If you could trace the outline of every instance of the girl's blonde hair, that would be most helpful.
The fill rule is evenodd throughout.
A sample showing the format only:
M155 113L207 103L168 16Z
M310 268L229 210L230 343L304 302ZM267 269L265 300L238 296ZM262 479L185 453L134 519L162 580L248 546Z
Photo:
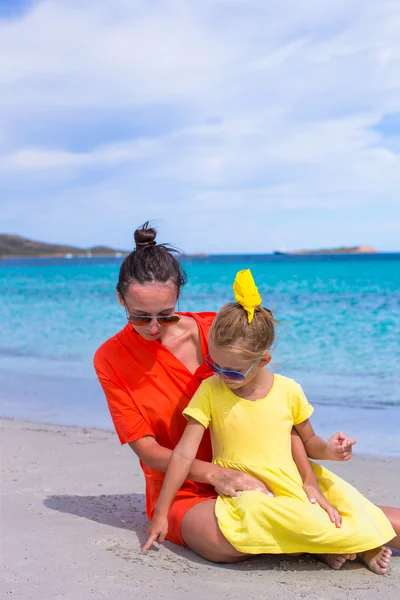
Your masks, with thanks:
M274 318L271 311L261 306L255 308L254 316L250 324L248 321L248 315L244 308L236 302L226 304L222 307L216 316L211 327L209 335L209 339L213 344L219 348L225 348L237 353L243 354L250 359L256 359L263 352L270 349L275 340L275 324L279 323Z

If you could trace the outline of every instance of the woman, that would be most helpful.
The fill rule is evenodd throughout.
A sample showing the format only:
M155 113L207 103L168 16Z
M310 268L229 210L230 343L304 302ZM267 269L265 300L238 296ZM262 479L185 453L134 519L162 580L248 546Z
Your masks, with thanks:
M136 249L125 259L120 269L117 291L118 301L125 309L128 321L124 329L103 344L95 354L94 365L105 394L116 431L122 444L128 443L138 457L146 479L146 513L151 520L171 453L182 435L186 422L182 413L203 379L212 375L204 359L208 352L208 332L215 313L174 313L180 291L186 280L185 275L171 248L164 244L156 245L156 231L146 224L135 232ZM187 480L180 490L169 514L168 539L178 544L185 545L204 558L214 562L232 563L246 559L246 555L234 549L219 530L214 512L216 494L238 495L238 490L260 489L269 492L263 484L249 475L211 463L211 446L209 437L205 435ZM396 531L400 534L400 509L382 507ZM300 439L292 436L293 453L300 457L305 451ZM321 501L317 488L311 480L307 493ZM332 566L338 569L349 556L335 558ZM399 534L391 543L392 547L400 548Z

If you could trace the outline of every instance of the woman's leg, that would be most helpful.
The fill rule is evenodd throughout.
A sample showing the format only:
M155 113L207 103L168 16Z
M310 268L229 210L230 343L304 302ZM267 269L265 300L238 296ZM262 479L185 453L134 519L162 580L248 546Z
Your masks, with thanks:
M182 519L181 528L181 534L184 541L189 548L197 554L207 560L218 563L233 563L246 560L249 556L238 551L229 543L220 531L217 520L215 516L215 499L211 499L197 504L188 510Z
M379 508L383 511L391 523L392 526L396 533L396 537L389 542L387 542L387 545L400 551L400 508L381 506Z
M223 563L233 563L243 561L249 558L249 555L239 552L228 542L219 529L217 520L215 516L215 500L207 500L192 507L185 515L182 520L181 527L181 534L187 546L193 551L202 557L212 562ZM390 521L397 535L397 536L387 544L396 549L400 550L400 508L386 507L382 506L381 509Z
M245 554L238 551L228 542L219 529L218 522L215 515L215 499L210 499L195 505L187 511L182 520L181 527L181 535L185 543L190 549L203 558L212 562L219 563L232 563L241 562L247 560L251 555ZM330 555L314 555L319 559L326 563L334 569L338 569L348 560L353 560L356 555L343 555L334 554Z

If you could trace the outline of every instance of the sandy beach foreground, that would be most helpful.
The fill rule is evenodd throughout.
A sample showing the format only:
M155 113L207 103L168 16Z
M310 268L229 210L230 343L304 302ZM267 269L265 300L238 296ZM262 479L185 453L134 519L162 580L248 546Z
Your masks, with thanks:
M144 555L139 550L146 537L147 524L143 492L143 478L137 461L128 446L121 448L115 435L112 431L50 425L4 419L2 423L2 536L3 572L2 597L45 600L59 598L83 599L94 598L184 599L190 595L196 599L219 600L228 596L231 600L268 598L324 600L334 599L371 600L380 597L389 600L400 597L400 554L393 556L389 574L385 577L374 575L361 565L352 563L335 572L307 557L256 557L245 563L231 566L215 565L201 559L188 550L169 543ZM400 459L356 457L350 463L329 465L333 470L351 482L376 503L392 505L400 504Z

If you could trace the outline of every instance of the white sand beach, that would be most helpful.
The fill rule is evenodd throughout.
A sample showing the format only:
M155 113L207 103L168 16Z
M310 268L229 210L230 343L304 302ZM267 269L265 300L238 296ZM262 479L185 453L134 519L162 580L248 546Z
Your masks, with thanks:
M375 576L359 563L349 563L340 571L334 571L308 557L257 557L238 565L215 565L203 560L187 549L168 543L143 555L139 548L146 538L147 521L145 511L143 478L138 462L129 447L120 447L116 435L112 431L51 425L3 419L1 460L2 480L2 553L3 571L2 598L21 598L25 600L82 599L97 598L186 599L189 595L195 599L220 600L225 597L234 600L269 598L320 600L373 600L380 598L391 600L400 597L400 553L394 553L388 576ZM347 464L330 464L331 469L352 483L375 503L400 506L400 459L355 457Z

